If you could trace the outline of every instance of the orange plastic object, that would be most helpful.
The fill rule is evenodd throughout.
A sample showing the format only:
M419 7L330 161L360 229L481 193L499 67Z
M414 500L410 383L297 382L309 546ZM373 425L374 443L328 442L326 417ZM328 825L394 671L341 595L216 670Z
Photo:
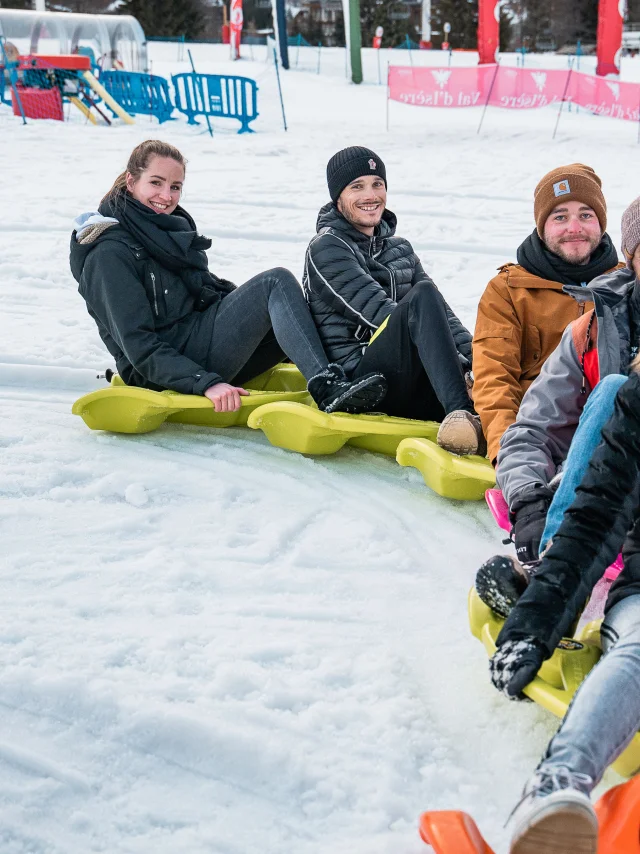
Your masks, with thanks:
M598 854L640 854L640 776L613 788L601 797L595 806L599 824ZM419 832L423 841L432 847L436 854L495 854L483 838L474 820L466 813L459 811L434 811L424 813L420 819Z
M419 829L422 840L432 847L436 854L495 854L488 845L483 838L474 820L466 813L459 811L434 811L425 813L421 816Z
M599 835L598 854L640 854L640 777L635 777L626 783L615 787L606 792L598 801L595 808L599 823Z

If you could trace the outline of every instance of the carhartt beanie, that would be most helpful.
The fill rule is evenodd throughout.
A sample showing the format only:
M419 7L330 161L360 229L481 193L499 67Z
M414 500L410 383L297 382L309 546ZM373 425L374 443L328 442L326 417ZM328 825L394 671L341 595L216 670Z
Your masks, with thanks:
M606 231L607 219L606 203L601 188L601 180L591 167L578 163L556 168L543 177L536 187L534 194L534 216L538 234L543 240L545 222L553 210L564 202L577 201L589 206L594 210L599 221L602 231Z
M632 269L632 259L634 254L640 243L640 196L631 203L623 213L621 225L622 237L622 248L628 268Z
M335 154L329 161L327 165L327 180L330 194L332 201L336 202L338 198L346 186L356 179L365 175L376 175L384 180L386 187L386 169L383 162L376 153L366 147L353 146L344 149Z

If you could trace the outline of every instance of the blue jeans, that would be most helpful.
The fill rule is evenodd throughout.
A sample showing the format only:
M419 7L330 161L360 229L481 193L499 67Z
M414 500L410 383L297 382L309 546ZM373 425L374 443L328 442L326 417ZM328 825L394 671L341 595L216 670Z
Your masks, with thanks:
M623 751L640 728L640 595L632 595L620 601L611 608L602 625L601 632L603 656L581 685L572 702L558 732L551 741L539 768L544 771L545 767L564 765L572 771L587 774L593 782L591 788L595 787L608 767Z
M300 285L291 272L283 268L274 268L257 275L223 298L216 312L212 337L205 367L221 375L224 381L239 385L277 364L285 354L294 362L307 380L324 370L329 362L324 350Z
M558 530L566 510L573 502L576 490L581 481L596 448L600 442L602 429L613 413L615 397L620 387L627 381L628 377L617 374L603 378L589 396L582 413L565 462L563 475L559 486L554 496L547 515L545 527L541 540L540 551L542 551Z

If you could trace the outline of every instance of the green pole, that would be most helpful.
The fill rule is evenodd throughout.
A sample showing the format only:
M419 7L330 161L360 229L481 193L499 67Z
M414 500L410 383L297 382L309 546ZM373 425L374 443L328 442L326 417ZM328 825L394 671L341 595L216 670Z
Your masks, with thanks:
M352 83L359 84L363 81L361 50L362 45L360 11L360 0L349 0L349 6L350 12L349 19L350 51L351 61Z

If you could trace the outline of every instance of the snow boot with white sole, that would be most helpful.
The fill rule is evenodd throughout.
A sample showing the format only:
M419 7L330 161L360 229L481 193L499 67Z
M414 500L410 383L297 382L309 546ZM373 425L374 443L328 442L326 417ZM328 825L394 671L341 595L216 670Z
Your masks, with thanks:
M487 452L487 445L483 434L479 416L465 410L456 410L445 416L439 428L437 436L437 444L445 450L456 455L476 455L485 456Z

